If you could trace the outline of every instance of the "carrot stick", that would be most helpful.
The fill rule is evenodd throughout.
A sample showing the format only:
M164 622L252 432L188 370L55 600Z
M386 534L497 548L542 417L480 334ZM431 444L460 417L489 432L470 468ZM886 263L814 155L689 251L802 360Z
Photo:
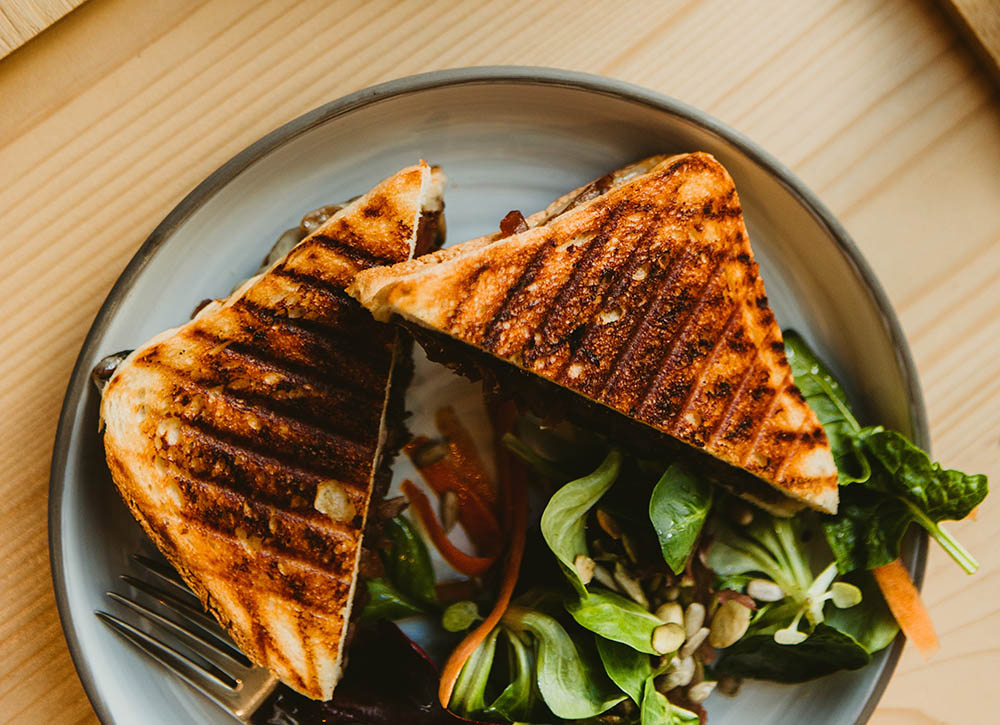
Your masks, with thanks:
M422 460L419 451L430 442L422 436L417 436L406 445L404 449L425 480L435 492L441 495L448 491L454 492L458 499L458 519L472 541L482 553L489 556L498 553L502 544L502 536L499 524L493 510L459 475L448 459L444 457L430 462Z
M450 656L442 670L438 694L440 703L447 708L461 670L474 651L498 623L507 609L517 581L525 545L528 511L527 492L523 469L517 461L509 460L510 465L505 467L509 474L502 484L508 492L507 498L511 512L510 542L503 570L498 598L492 610L480 624L466 636ZM507 451L498 451L498 456L508 456Z
M486 471L471 435L458 418L453 407L447 406L438 409L435 413L436 426L448 445L452 462L460 478L484 501L494 508L497 503L497 492Z
M483 557L472 556L460 550L451 542L437 518L430 502L426 495L416 487L412 481L406 479L401 486L403 492L406 496L432 541L442 556L456 571L471 576L481 575L490 569L496 561L497 556Z
M901 560L896 560L872 571L889 608L907 639L913 643L924 658L928 659L937 652L940 646L933 624L917 590Z

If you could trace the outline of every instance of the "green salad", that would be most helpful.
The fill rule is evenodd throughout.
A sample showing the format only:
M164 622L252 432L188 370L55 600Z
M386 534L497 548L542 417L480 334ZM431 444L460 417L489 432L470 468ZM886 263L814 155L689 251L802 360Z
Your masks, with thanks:
M536 515L523 530L521 542L490 558L451 554L459 565L477 573L461 585L436 583L424 540L406 517L418 507L385 523L381 575L367 581L366 619L430 616L456 644L456 653L442 671L442 703L456 716L480 722L671 724L705 721L704 701L715 691L733 697L745 678L794 683L864 666L893 639L912 620L905 601L883 596L879 572L898 577L901 540L913 523L922 528L969 574L978 568L974 558L940 523L965 518L987 496L987 477L944 469L903 435L879 426L860 426L840 385L799 336L789 331L784 340L795 381L825 428L839 470L840 506L835 516L806 510L785 519L773 516L707 482L694 462L640 457L591 432L563 423L553 427L522 415L501 442L529 471L528 489ZM462 497L441 495L441 518L453 525ZM437 546L442 530L416 516ZM511 531L509 516L497 514L500 528ZM457 516L467 528L476 521Z

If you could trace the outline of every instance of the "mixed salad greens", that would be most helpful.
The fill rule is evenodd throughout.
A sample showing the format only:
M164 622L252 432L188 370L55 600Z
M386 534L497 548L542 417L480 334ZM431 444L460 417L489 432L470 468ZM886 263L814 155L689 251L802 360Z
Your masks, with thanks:
M901 539L912 522L922 527L970 574L977 562L939 523L966 517L987 496L987 477L943 469L900 433L859 424L840 385L799 336L789 331L784 338L795 380L825 428L840 472L840 510L834 516L805 511L789 518L774 517L707 483L692 462L647 460L624 454L606 439L564 423L551 427L525 415L499 428L500 490L484 488L484 470L471 443L450 411L438 418L444 442L421 440L407 451L441 502L441 520L412 482L403 485L414 514L443 557L468 580L437 584L424 540L404 514L386 522L380 554L384 575L367 580L366 621L432 615L448 637L465 633L440 675L439 700L455 720L664 724L704 721L703 701L716 689L733 696L744 677L795 683L865 665L895 638L900 624L921 643L933 637L905 570L898 561ZM480 549L475 556L460 552L446 537L458 521ZM531 495L545 505L536 524L528 524L523 475L527 469ZM510 542L505 552L496 546L496 535Z

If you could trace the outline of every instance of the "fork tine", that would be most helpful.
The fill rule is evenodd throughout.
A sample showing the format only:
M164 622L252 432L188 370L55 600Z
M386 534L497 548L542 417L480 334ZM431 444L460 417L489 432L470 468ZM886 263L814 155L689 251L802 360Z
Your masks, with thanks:
M121 580L138 591L143 593L202 629L225 642L226 634L216 622L199 607L193 605L169 591L156 586L130 575L120 575Z
M131 558L137 565L153 574L162 580L175 586L191 596L195 596L193 593L173 567L140 554L134 554Z
M186 628L135 601L114 592L106 592L108 597L151 621L159 624L178 635L186 642L188 646L211 665L227 676L232 676L234 680L239 680L248 668L242 659L234 656L234 651L230 646L219 642L217 638L207 633L203 636L197 632ZM231 675L231 670L236 670L235 676Z
M242 668L238 678L220 669L217 674L203 665L163 642L110 613L99 610L94 613L115 632L126 639L198 691L243 722L248 722L250 718L274 690L278 683L276 675L265 668L253 666ZM113 600L125 603L143 616L151 615L154 622L165 625L175 632L184 631L178 625L139 605L131 607L136 603L108 592ZM232 681L232 684L220 678L219 674ZM201 654L201 650L191 647L196 652ZM214 670L215 665L205 662Z
M234 692L234 688L198 663L147 634L125 621L109 613L99 610L94 613L116 632L127 639L144 652L220 705L228 709L229 705L228 695Z

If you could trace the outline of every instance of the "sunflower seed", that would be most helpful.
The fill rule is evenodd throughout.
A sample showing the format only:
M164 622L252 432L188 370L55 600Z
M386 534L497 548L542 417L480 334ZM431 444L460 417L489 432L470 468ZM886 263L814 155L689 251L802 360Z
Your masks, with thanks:
M691 602L685 611L684 616L684 627L687 638L689 639L695 635L702 627L705 621L705 617L706 613L704 605L698 602Z

